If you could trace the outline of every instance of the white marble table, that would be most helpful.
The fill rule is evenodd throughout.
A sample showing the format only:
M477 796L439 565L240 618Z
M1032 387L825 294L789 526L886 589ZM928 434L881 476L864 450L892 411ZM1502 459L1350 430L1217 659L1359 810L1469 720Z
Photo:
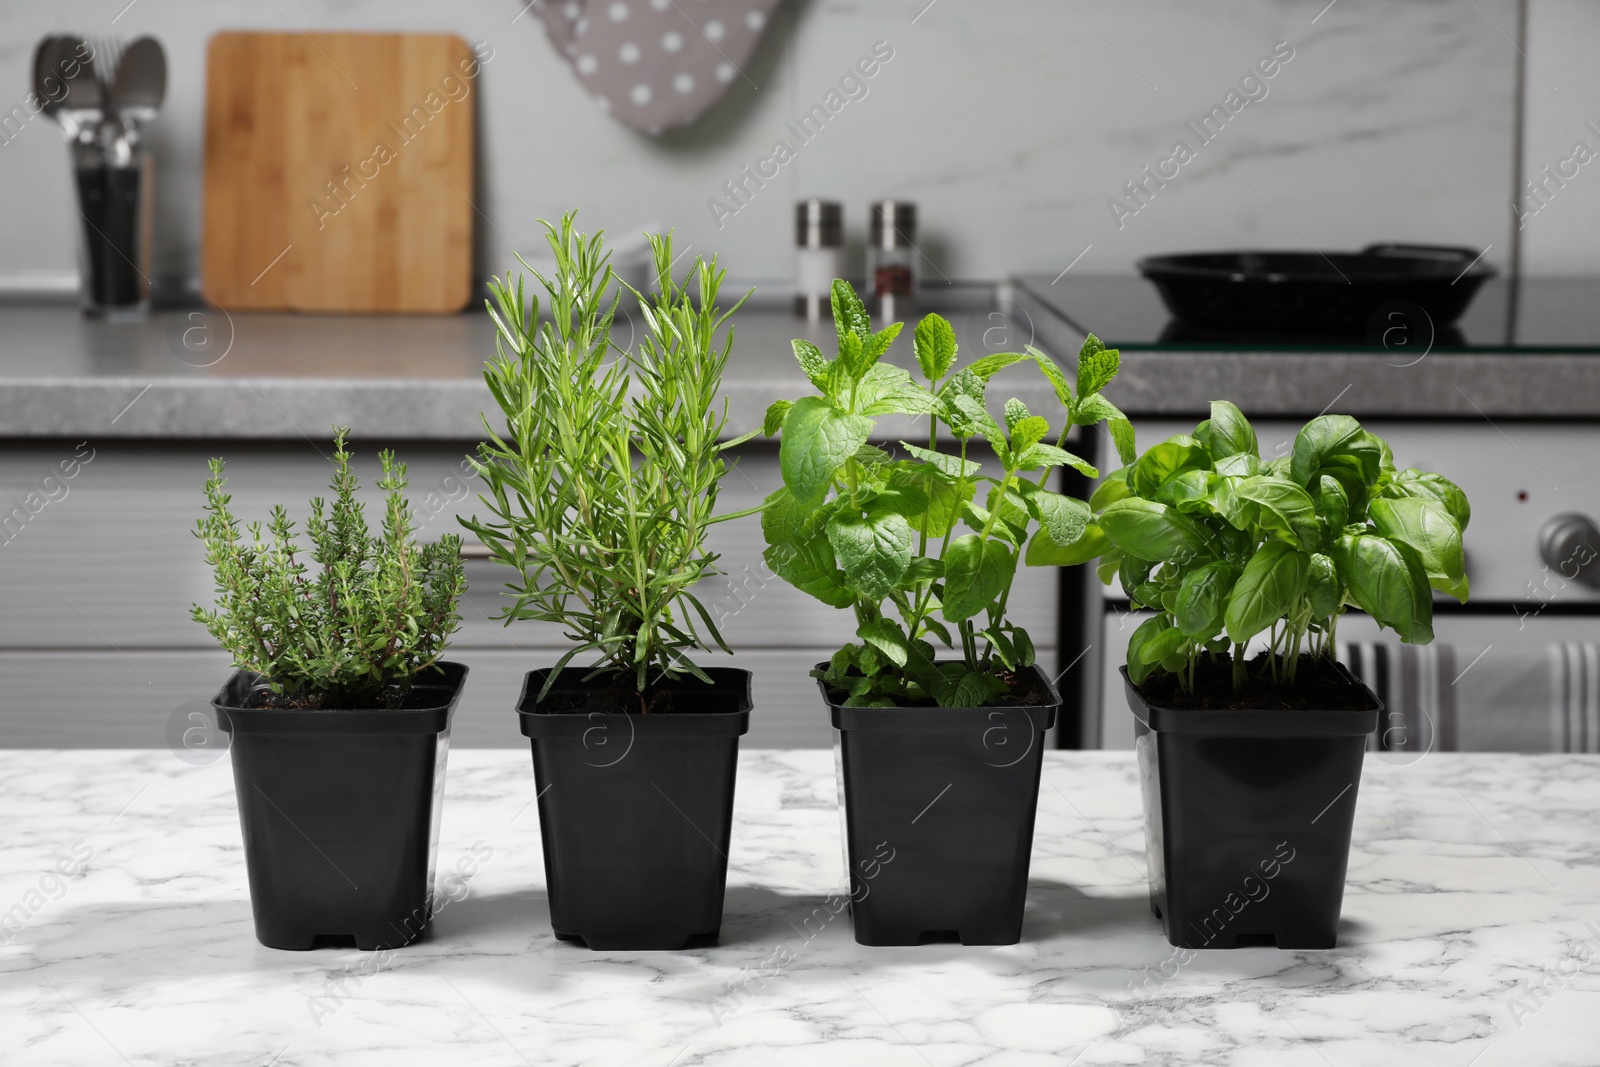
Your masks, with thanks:
M1001 948L868 949L853 942L845 915L822 927L804 922L843 881L832 755L826 751L753 751L742 756L726 915L720 947L673 953L597 953L555 941L549 931L531 770L527 753L462 749L451 754L440 869L479 859L470 881L451 884L431 939L383 959L353 950L277 953L254 942L229 762L193 768L166 752L0 752L0 911L12 928L0 934L0 1062L10 1065L615 1064L907 1065L1034 1064L1515 1065L1600 1064L1600 757L1430 756L1407 768L1369 761L1361 788L1340 948L1324 952L1237 951L1176 954L1147 908L1138 795L1130 754L1048 753L1023 943Z

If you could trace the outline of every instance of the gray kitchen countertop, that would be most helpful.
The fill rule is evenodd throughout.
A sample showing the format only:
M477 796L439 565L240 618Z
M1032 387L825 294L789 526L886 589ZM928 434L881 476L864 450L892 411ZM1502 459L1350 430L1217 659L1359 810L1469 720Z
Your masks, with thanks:
M85 319L70 305L0 304L0 438L276 439L321 438L334 423L351 425L355 437L425 440L471 440L481 437L480 413L491 404L480 370L493 349L493 327L482 312L442 317L235 314L203 309L160 311L144 322L124 325ZM1569 354L1431 354L1414 366L1393 367L1381 353L1251 353L1124 351L1123 370L1109 394L1130 415L1200 415L1211 398L1228 397L1255 416L1308 416L1330 407L1355 415L1413 415L1462 418L1593 417L1600 415L1600 357ZM789 339L805 335L834 351L831 323L808 323L790 314L776 296L740 311L727 377L730 435L755 429L771 401L809 391L790 353ZM943 301L966 354L1019 348L1031 340L1069 366L1082 336L1048 301L1048 280L1023 278L999 290L973 287ZM1055 402L1037 375L1020 373L1002 380L1005 395L1018 395L1036 411L1052 416ZM884 419L880 437L904 437L913 427ZM896 343L891 359L911 367L909 337ZM637 316L621 318L620 330L631 330Z
M494 351L494 327L482 311L450 316L391 316L247 314L205 309L160 311L140 323L116 324L84 318L69 305L24 306L0 304L0 437L97 437L168 439L286 439L324 436L332 423L351 425L354 436L427 440L467 440L482 437L480 414L493 404L481 375L484 362ZM781 309L759 307L742 310L735 319L735 345L725 380L732 435L759 427L766 407L776 398L797 396L809 388L790 354L790 338L808 335L833 352L832 323L808 323ZM639 318L619 314L618 340L626 340Z

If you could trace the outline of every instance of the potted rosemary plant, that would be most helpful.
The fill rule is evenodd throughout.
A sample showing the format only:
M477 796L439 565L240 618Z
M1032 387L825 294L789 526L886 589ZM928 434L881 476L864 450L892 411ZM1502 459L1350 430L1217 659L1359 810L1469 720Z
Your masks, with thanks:
M1079 559L1099 555L1102 579L1117 575L1135 608L1156 613L1131 635L1123 674L1135 726L1145 808L1152 905L1173 945L1191 948L1271 943L1283 948L1327 948L1335 942L1364 751L1382 708L1374 694L1336 661L1336 632L1346 606L1357 606L1409 644L1432 641L1432 591L1467 598L1462 539L1471 512L1463 491L1439 474L1396 469L1389 446L1344 414L1319 416L1299 430L1291 454L1266 462L1260 457L1254 429L1236 406L1218 401L1195 431L1158 444L1101 483L1093 496L1094 521L1075 551Z
M727 418L720 384L733 337L716 299L725 272L698 259L681 285L673 278L672 238L652 238L656 291L640 298L645 335L633 351L622 350L611 338L617 286L600 238L577 233L570 214L547 233L555 264L550 278L529 267L544 294L546 309L509 276L491 283L497 350L484 375L506 423L480 447L476 469L487 485L479 497L489 517L460 520L514 573L503 618L551 621L564 625L574 644L552 667L529 672L518 709L523 733L531 739L552 927L557 936L595 948L676 948L717 933L721 923L739 737L747 731L751 701L748 671L698 666L691 655L727 647L692 587L713 571L718 557L704 546L708 527L733 515L713 516L726 450L739 442L719 442Z
M1049 677L1038 668L1030 635L1007 617L1006 604L1020 564L1056 565L1087 529L1089 505L1047 488L1053 468L1066 465L1094 476L1094 469L1063 447L1069 428L1107 421L1120 450L1132 459L1133 427L1101 393L1118 371L1118 354L1090 336L1080 353L1075 386L1043 352L989 354L958 370L955 331L941 316L928 314L914 330L914 355L926 384L882 360L902 327L898 322L874 334L859 297L845 281L835 281L831 297L839 354L829 360L809 341L795 340L794 353L818 394L772 405L763 429L779 434L783 487L768 498L762 518L769 566L792 585L854 616L856 638L814 672L838 730L855 937L863 945L902 945L953 935L966 944L1009 944L1020 937L1045 732L1053 725L1060 699ZM1055 430L1015 398L1005 402L1003 425L986 408L987 385L996 373L1021 362L1034 364L1051 385L1067 416ZM897 454L869 442L882 415L927 416L928 437ZM975 460L992 452L990 468Z
M207 508L197 530L216 581L216 605L193 607L193 615L232 656L236 671L214 700L220 726L231 733L231 751L257 937L268 948L309 949L321 936L352 937L360 950L388 948L416 940L432 920L431 880L451 717L461 693L467 668L440 659L459 619L455 608L464 583L457 535L423 546L413 540L404 466L384 451L379 486L386 494L381 533L369 530L345 445L347 429L335 431L331 503L313 498L305 531L311 546L307 554L284 507L276 506L267 523L240 524L225 490L224 462L214 458L205 488Z

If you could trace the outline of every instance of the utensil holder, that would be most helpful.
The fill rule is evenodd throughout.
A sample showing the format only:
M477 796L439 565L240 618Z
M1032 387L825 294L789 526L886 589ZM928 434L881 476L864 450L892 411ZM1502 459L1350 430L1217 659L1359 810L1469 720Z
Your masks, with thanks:
M150 298L150 251L153 235L153 195L154 157L142 143L132 142L124 135L75 145L73 159L78 198L81 305L85 314L116 320L138 320L148 314Z

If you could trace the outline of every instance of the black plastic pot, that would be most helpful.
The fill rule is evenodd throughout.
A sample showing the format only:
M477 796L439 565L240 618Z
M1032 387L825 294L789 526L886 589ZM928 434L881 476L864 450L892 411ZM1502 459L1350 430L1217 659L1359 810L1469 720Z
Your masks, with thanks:
M721 925L740 735L747 732L751 700L749 671L710 667L711 686L691 678L670 685L673 710L651 714L617 711L559 712L543 710L599 693L612 683L605 675L584 683L588 669L566 668L542 705L535 699L549 671L529 672L518 708L523 734L531 739L552 928L556 936L597 950L672 949L716 937Z
M1053 727L1061 699L1047 677L1033 669L1050 696L1048 705L1028 707L926 708L846 708L832 701L825 684L819 683L840 737L840 764L853 925L857 943L878 947L958 940L965 945L1014 944L1020 940L1046 729Z
M1323 949L1336 944L1363 754L1384 705L1366 689L1374 707L1367 710L1176 710L1148 705L1122 669L1128 701L1136 720L1136 742L1144 804L1151 905L1172 945L1193 949L1273 945L1286 949ZM1354 686L1362 684L1340 665L1339 670Z
M270 948L302 950L314 947L319 939L352 937L361 951L397 947L418 939L431 920L433 872L451 720L468 672L464 665L445 662L416 682L425 706L404 709L294 710L243 707L248 694L262 679L237 671L214 700L219 726L231 733L231 752L257 939Z

